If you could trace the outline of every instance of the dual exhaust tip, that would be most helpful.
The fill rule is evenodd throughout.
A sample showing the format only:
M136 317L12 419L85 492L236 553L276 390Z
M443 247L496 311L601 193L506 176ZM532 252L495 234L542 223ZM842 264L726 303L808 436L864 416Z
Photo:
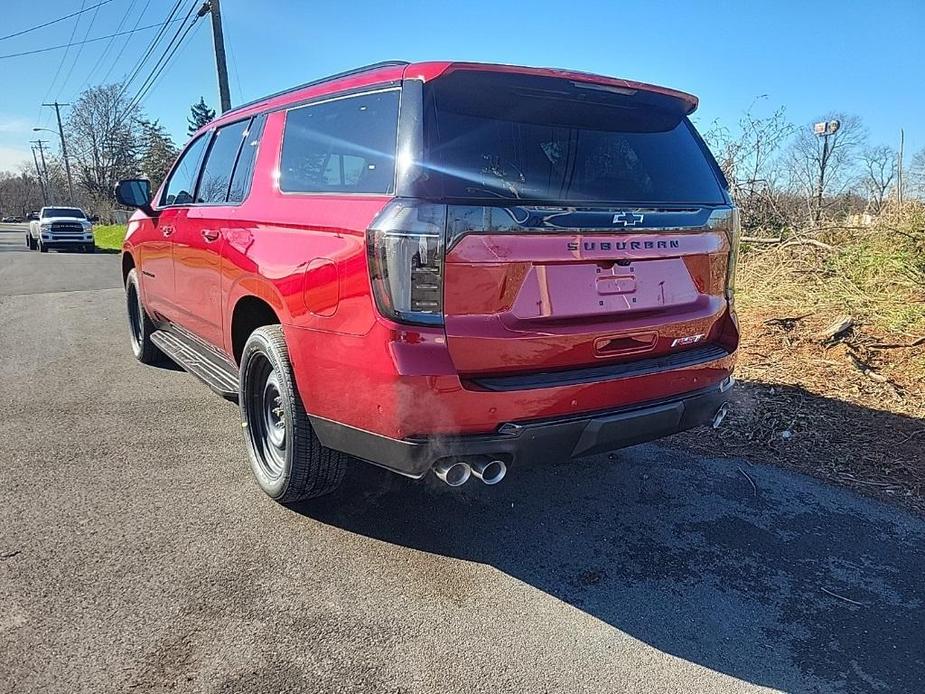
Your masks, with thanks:
M506 476L507 466L502 460L483 457L468 460L457 458L444 459L435 464L433 469L438 478L451 487L458 487L463 485L473 476L487 485L493 485L499 483Z

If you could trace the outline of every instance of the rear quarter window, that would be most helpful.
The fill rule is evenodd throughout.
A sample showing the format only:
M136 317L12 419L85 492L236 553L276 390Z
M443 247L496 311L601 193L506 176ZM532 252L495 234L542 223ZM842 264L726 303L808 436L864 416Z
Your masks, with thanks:
M290 110L286 116L281 157L279 185L282 191L314 193L323 192L383 194L391 193L393 186L399 98L398 89L335 99Z

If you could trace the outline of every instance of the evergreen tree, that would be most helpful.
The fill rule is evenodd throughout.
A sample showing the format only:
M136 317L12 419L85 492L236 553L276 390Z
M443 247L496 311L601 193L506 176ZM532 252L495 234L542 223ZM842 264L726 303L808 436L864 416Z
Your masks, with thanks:
M178 154L178 150L167 131L157 120L153 121L141 120L140 124L142 129L142 143L139 162L139 166L144 175L150 180L152 192L157 190L169 171Z
M192 136L196 131L210 122L215 118L216 113L214 109L209 108L205 102L202 96L198 103L193 104L191 108L191 115L188 119L188 134Z

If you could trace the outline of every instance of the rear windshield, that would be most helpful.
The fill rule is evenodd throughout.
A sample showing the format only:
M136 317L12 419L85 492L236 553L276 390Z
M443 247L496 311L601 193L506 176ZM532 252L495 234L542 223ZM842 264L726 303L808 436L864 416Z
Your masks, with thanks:
M684 113L685 105L676 99L648 92L583 84L564 79L460 70L425 86L424 101L425 182L426 194L463 199L520 199L536 202L564 203L583 202L723 204L724 199L715 168Z
M75 208L67 208L56 207L52 208L46 208L42 210L42 218L67 217L84 219L85 215L82 210Z

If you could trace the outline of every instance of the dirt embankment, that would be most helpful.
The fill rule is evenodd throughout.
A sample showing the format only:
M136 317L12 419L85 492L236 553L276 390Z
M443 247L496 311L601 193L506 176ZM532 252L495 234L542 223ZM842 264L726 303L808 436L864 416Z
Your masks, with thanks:
M925 513L925 231L914 225L862 229L833 229L813 237L817 243L771 244L746 247L739 265L737 303L742 335L733 410L721 429L687 433L679 438L687 445L709 454L779 463L874 495L899 501Z

